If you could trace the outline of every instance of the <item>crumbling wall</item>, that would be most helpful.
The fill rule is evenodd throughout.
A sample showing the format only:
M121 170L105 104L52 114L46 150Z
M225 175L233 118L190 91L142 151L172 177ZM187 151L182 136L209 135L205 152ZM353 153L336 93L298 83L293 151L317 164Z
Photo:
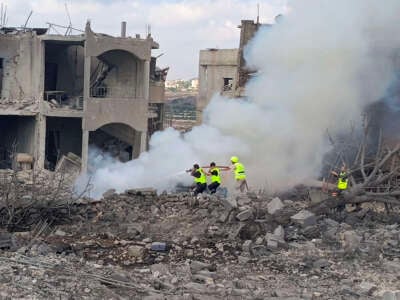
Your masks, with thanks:
M215 93L222 94L227 94L228 96L232 96L236 86L235 87L237 72L237 63L238 49L212 49L210 50L200 50L199 69L199 97L197 103L197 108L198 120L201 121L201 113L210 101L212 97ZM232 86L225 85L224 79L231 79Z
M39 98L41 82L41 64L42 60L41 51L41 46L40 42L37 38L35 33L32 32L9 35L0 35L0 56L3 60L3 75L1 99L4 101L15 102L33 102Z

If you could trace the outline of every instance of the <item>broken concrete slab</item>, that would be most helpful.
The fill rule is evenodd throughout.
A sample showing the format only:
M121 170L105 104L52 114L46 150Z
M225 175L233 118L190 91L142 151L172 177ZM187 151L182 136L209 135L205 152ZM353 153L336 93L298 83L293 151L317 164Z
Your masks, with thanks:
M283 241L285 237L285 232L283 226L280 225L274 230L273 235L277 237L278 239Z
M269 214L273 215L278 211L284 207L284 205L280 198L276 197L270 201L267 205L267 209Z
M355 231L351 230L350 230L343 232L343 246L346 251L351 252L355 251L359 248L362 237L358 235Z
M236 215L236 218L240 221L245 221L253 217L253 213L252 209L248 209L244 211L243 211Z
M395 290L397 291L385 291L382 296L382 299L385 300L400 300L400 290Z
M190 269L192 273L196 273L202 270L206 270L213 271L214 268L213 268L211 264L202 262L201 261L191 260L190 263Z
M290 217L291 220L295 223L303 227L311 226L312 225L316 224L316 218L315 214L307 210L302 209L299 213L298 213Z
M143 257L145 252L145 248L141 246L133 245L128 247L128 255L135 258L141 258Z

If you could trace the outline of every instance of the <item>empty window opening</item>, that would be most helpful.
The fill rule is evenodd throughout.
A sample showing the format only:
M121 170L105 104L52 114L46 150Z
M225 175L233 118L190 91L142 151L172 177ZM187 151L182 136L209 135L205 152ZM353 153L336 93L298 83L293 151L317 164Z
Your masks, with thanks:
M54 42L47 42L45 48L45 62L44 91L44 100L47 101L52 108L57 107L68 107L74 109L83 109L83 92L84 70L84 50L81 45L61 44Z
M70 152L80 157L82 152L82 123L80 118L46 117L46 130L45 153L45 168L49 170L55 170L57 163L61 160L62 156L67 156Z
M31 116L0 116L0 126L1 130L0 139L0 169L10 169L16 167L16 158L19 153L22 153L26 156L30 156L33 161L33 156L36 143L35 140L35 118Z
M223 78L223 91L228 91L232 90L233 84L233 78Z

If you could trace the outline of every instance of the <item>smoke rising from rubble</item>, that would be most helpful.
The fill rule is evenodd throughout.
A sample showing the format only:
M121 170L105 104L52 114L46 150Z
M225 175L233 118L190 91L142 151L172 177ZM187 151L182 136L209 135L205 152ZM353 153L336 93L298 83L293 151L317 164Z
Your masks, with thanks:
M394 79L394 60L396 51L399 47L397 19L400 12L400 2L396 0L386 0L384 4L376 0L333 1L325 0L297 0L291 4L290 12L274 27L262 28L246 48L245 55L248 65L259 70L257 76L246 85L247 100L232 100L216 95L206 109L204 123L183 136L171 129L156 133L150 141L150 150L129 163L115 163L98 169L91 180L94 186L93 196L98 197L110 187L122 191L128 188L153 186L160 190L172 188L178 181L191 182L191 178L186 174L173 176L192 166L196 162L207 166L211 160L221 165L228 165L230 155L238 155L247 168L250 186L267 189L285 187L302 182L306 179L317 177L321 166L322 156L330 149L326 139L326 129L335 134L349 128L350 122L359 122L363 107L383 97L389 84Z

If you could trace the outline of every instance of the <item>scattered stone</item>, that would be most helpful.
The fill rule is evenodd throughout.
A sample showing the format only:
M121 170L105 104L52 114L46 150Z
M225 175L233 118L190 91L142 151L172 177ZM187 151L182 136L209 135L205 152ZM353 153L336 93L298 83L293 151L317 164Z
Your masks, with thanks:
M221 199L221 202L225 208L225 209L229 211L235 208L237 208L238 205L237 204L236 198L232 197L229 197Z
M143 258L145 252L145 248L141 246L133 245L128 247L128 255L135 258Z
M360 245L361 239L362 239L355 231L349 230L350 231L345 231L343 234L343 245L344 249L348 252L352 252L358 249Z
M330 266L331 264L328 260L324 259L319 259L313 262L313 267L316 268L325 268Z
M278 240L274 238L276 237L274 236L271 237L267 239L267 244L268 248L274 250L272 249L277 249L278 247Z
M12 234L7 232L0 232L0 249L10 249L13 245L12 238Z
M252 201L248 196L244 195L240 195L236 198L238 206L242 206L250 204Z
M116 192L116 190L114 189L111 189L107 190L107 191L103 193L102 197L105 199L110 197L114 195Z
M248 263L252 260L251 259L249 256L238 256L238 262L243 264L247 264Z
M292 216L291 215L291 220L295 223L303 227L311 226L312 225L316 224L316 218L315 214L306 210L303 210L298 213Z
M258 237L255 242L256 245L260 245L264 243L264 241L263 237Z
M250 253L251 245L252 245L252 241L250 240L246 240L242 245L242 250L245 252Z
M280 225L274 230L273 235L277 237L279 240L284 241L285 237L285 233L284 228Z
M400 290L396 290L398 291L385 291L383 294L382 299L385 300L400 300Z
M277 211L281 210L284 206L284 205L281 200L277 197L276 197L270 201L267 206L268 213L272 215L274 215Z
M377 290L376 284L369 282L364 281L360 283L359 287L363 293L368 295L371 296L375 290Z
M214 269L211 264L202 262L200 261L199 261L194 260L190 261L190 269L192 273L196 273L202 270L208 269L206 270L212 271Z
M245 221L249 219L253 216L253 213L251 209L246 209L248 210L243 211L236 215L236 218L240 221Z

